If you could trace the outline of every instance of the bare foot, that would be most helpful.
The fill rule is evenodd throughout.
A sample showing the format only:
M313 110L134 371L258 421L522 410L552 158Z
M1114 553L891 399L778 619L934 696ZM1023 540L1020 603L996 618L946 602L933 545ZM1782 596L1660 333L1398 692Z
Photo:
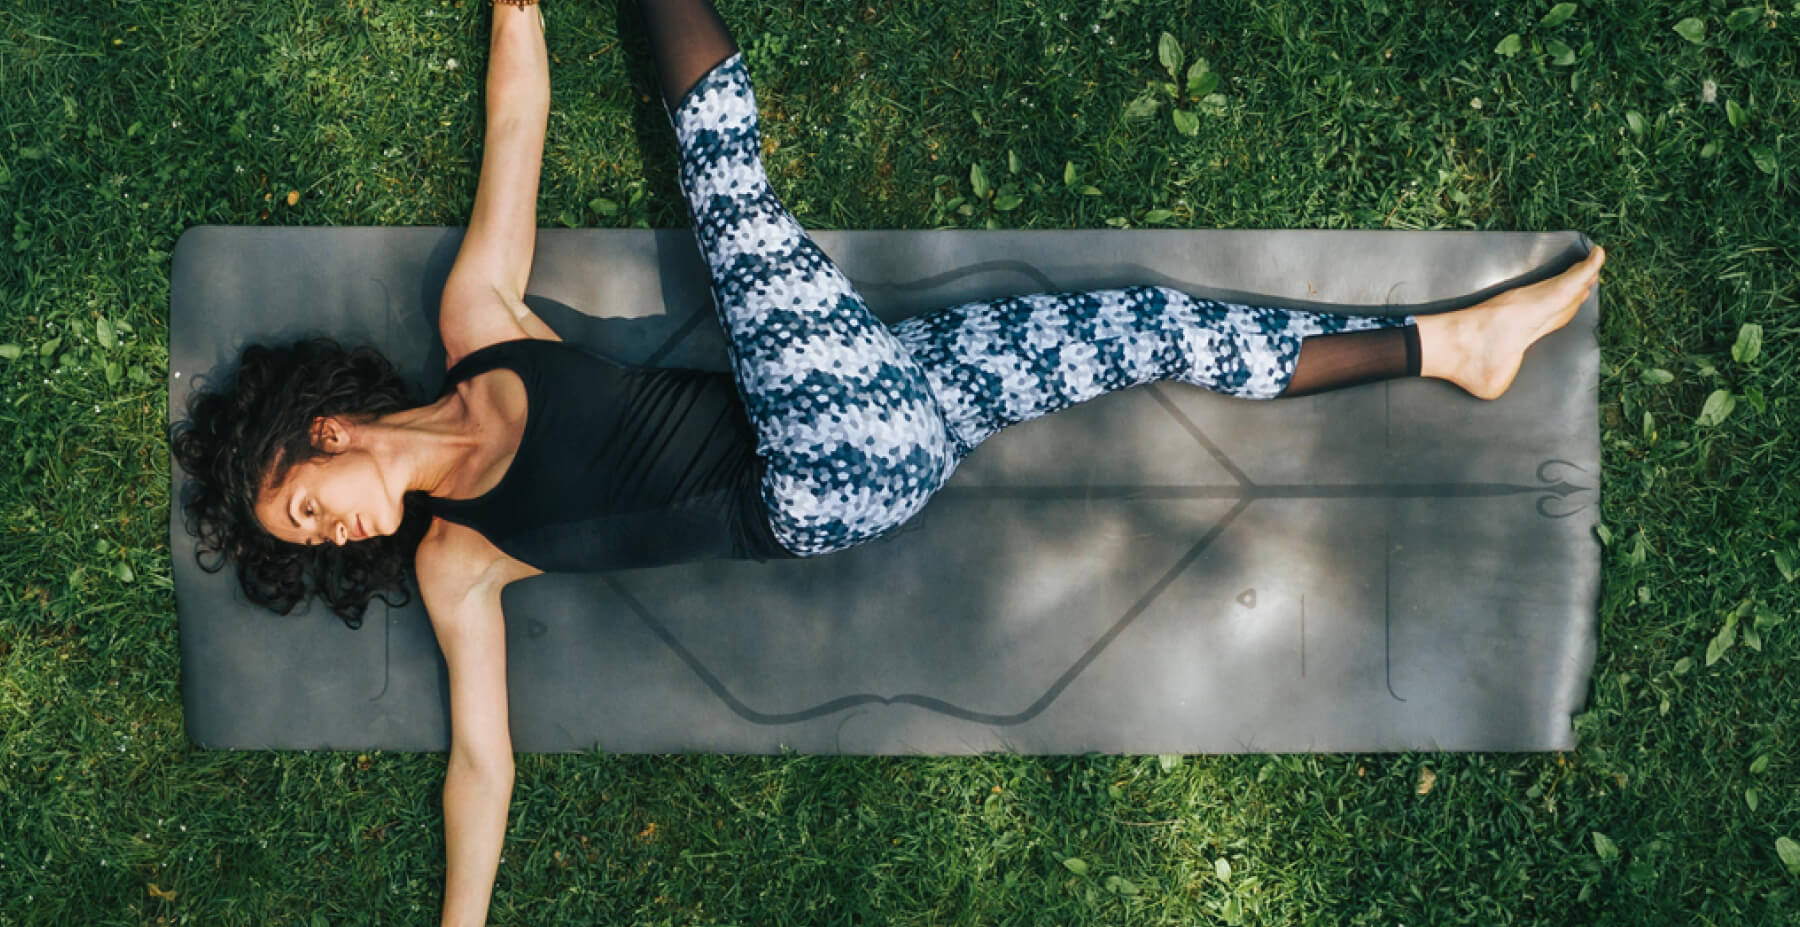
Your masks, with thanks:
M1521 366L1525 350L1542 337L1568 324L1597 283L1599 271L1605 260L1605 250L1596 246L1586 258L1558 275L1536 283L1509 290L1472 307L1458 311L1418 317L1422 376L1449 380L1478 398L1495 399L1509 388Z

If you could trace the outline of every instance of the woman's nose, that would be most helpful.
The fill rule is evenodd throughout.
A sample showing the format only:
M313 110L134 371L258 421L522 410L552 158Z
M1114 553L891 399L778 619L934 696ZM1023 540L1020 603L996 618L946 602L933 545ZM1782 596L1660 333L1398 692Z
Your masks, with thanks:
M338 546L344 546L348 540L348 531L346 523L341 520L335 526L333 537L333 541Z

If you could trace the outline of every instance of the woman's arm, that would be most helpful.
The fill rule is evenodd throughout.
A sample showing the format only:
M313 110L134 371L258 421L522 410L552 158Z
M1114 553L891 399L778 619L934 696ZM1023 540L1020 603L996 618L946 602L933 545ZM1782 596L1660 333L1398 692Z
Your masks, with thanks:
M508 721L504 624L500 604L501 589L509 582L538 572L503 554L469 528L436 522L421 545L416 563L421 593L449 671L452 745L443 796L447 858L443 925L484 924L503 842L514 772Z
M547 53L537 7L497 4L492 7L489 66L486 82L486 134L474 208L468 229L446 284L440 308L439 327L450 365L472 350L502 341L528 337L553 339L557 337L523 302L536 236L535 209L550 98Z

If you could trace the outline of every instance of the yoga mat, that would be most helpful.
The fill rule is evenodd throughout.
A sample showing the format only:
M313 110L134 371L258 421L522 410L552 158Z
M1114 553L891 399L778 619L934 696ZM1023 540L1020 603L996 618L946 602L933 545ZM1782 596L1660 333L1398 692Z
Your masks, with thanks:
M1298 399L1255 403L1167 383L1113 395L1001 433L972 455L922 516L891 537L823 559L775 563L715 562L605 574L546 576L510 585L504 594L511 728L519 751L952 753L1569 750L1594 656L1599 578L1596 296L1565 329L1534 346L1509 394L1483 403L1440 381L1399 380ZM1330 302L1371 313L1440 310L1564 268L1590 247L1579 233L1099 231L821 231L815 235L884 320L996 295L1157 283L1204 295L1316 308ZM373 606L361 631L347 630L322 607L283 617L246 604L230 571L204 573L177 508L171 523L188 735L205 747L443 750L449 742L446 672L422 608ZM437 228L200 228L184 234L172 258L171 414L182 415L190 390L252 342L319 334L379 345L428 395L444 371L435 306L462 231ZM725 369L703 265L687 230L543 230L529 287L535 309L567 339L627 362Z

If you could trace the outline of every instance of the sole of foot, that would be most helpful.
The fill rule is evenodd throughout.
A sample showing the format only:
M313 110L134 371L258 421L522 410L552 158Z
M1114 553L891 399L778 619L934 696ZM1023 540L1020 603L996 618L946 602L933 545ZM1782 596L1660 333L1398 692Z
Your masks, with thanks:
M1494 399L1505 393L1517 376L1527 349L1541 338L1567 325L1594 289L1605 258L1604 249L1596 247L1584 259L1556 276L1499 294L1468 309L1418 318L1421 343L1421 375L1451 381L1477 398Z

